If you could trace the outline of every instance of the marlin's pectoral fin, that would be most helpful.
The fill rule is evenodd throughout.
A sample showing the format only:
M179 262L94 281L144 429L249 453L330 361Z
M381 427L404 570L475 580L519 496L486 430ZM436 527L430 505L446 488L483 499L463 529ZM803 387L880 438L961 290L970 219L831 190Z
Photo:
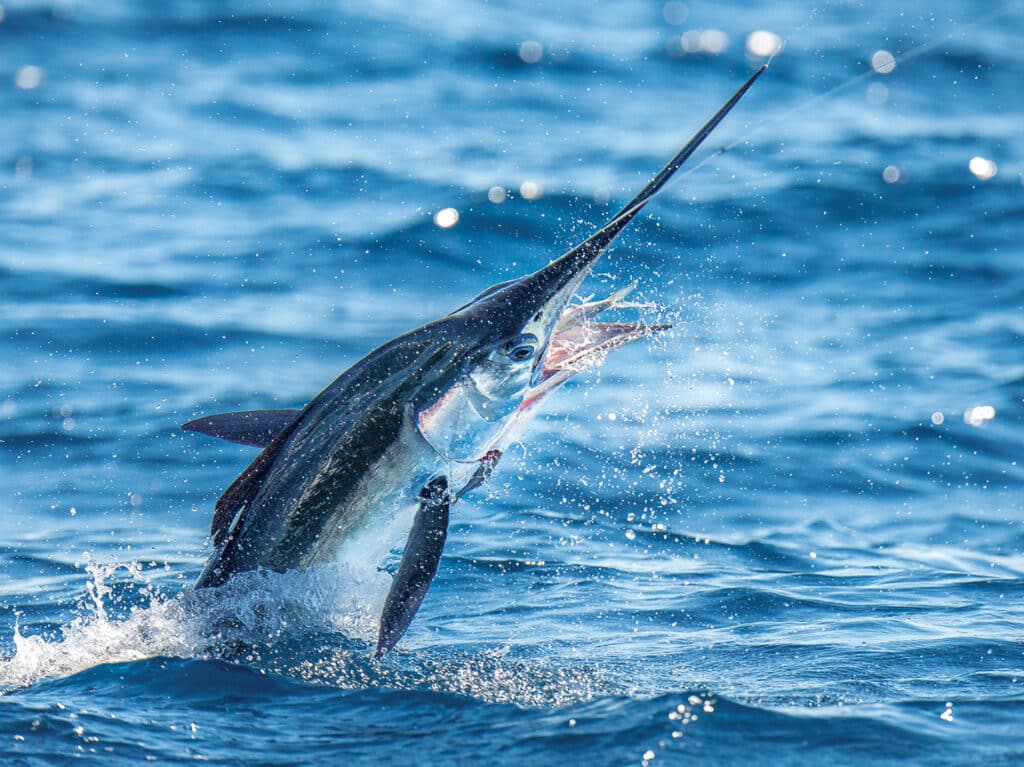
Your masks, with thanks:
M232 442L259 447L266 447L277 435L294 422L302 410L278 409L276 410L254 410L226 413L202 417L183 424L180 429L197 432Z
M395 576L382 613L375 656L379 658L395 646L404 634L423 600L436 573L446 539L450 508L452 501L446 477L438 477L420 491L420 505L406 544L398 571Z
M483 484L491 475L502 454L500 450L493 449L487 452L484 457L480 459L478 467L467 483L456 495L456 499L462 498L467 493Z

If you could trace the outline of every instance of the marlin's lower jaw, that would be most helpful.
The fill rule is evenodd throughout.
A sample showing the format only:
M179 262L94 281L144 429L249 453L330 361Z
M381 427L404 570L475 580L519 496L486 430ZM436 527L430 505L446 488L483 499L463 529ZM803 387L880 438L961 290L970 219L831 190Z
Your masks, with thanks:
M623 308L640 308L640 304L630 303L623 300L636 288L635 284L621 289L604 299L568 305L561 313L553 333L528 399L535 398L538 389L549 390L555 388L572 376L601 364L609 352L633 342L671 328L671 324L648 324L640 322L597 322L592 319L608 309Z

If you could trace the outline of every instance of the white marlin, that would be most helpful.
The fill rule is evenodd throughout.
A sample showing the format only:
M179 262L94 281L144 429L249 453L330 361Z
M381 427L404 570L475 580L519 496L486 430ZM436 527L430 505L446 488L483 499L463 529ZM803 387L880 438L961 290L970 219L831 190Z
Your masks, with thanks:
M709 135L764 71L762 66L631 202L587 240L532 274L491 287L453 313L389 341L349 368L301 410L259 410L212 415L185 423L181 428L264 449L217 501L211 528L214 550L195 587L217 587L237 573L263 568L282 572L357 554L383 557L397 541L387 532L408 530L403 556L382 610L376 651L378 657L395 646L410 624L435 575L446 538L451 505L487 479L502 454L537 410L538 403L578 372L601 362L608 352L668 327L634 322L599 322L593 318L604 310L621 305L629 287L601 301L570 303L585 277L610 244Z

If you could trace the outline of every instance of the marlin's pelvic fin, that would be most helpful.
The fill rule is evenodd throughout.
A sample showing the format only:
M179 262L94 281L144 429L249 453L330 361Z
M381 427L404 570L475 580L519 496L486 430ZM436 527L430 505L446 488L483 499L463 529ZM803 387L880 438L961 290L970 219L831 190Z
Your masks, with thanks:
M266 447L274 438L294 421L302 411L289 409L276 409L272 410L252 410L226 413L202 417L183 424L180 429L201 433L231 442L258 447Z
M446 540L450 506L453 501L446 477L438 477L421 490L419 507L404 550L400 566L387 596L381 619L375 657L379 658L397 644L410 624L425 596L436 573Z

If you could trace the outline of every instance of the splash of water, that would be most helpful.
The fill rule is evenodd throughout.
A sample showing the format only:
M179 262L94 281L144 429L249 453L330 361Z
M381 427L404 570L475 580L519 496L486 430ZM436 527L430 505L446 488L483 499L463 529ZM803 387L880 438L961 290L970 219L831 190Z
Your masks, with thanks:
M90 562L86 568L91 577L86 587L83 613L69 622L56 638L24 635L19 624L14 627L14 656L0 660L0 694L26 686L45 678L69 676L98 665L134 661L152 657L208 658L225 657L242 645L260 646L291 632L325 631L342 633L358 640L373 640L377 615L390 578L384 572L360 573L341 565L322 566L305 572L277 573L257 572L241 574L221 589L164 594L147 576L138 562L101 564ZM117 584L128 588L114 591L114 581L127 575L127 581Z
M275 573L264 571L238 574L221 588L165 594L138 562L99 564L89 560L86 569L90 576L78 615L52 637L24 634L19 624L15 626L13 656L0 659L0 696L47 679L68 677L99 665L132 662L154 657L223 660L310 683L348 689L388 687L454 693L488 701L539 707L582 701L620 690L594 668L562 668L548 660L516 658L508 647L468 651L396 651L379 663L371 657L380 613L391 578L385 572L342 564L321 565L302 572Z

